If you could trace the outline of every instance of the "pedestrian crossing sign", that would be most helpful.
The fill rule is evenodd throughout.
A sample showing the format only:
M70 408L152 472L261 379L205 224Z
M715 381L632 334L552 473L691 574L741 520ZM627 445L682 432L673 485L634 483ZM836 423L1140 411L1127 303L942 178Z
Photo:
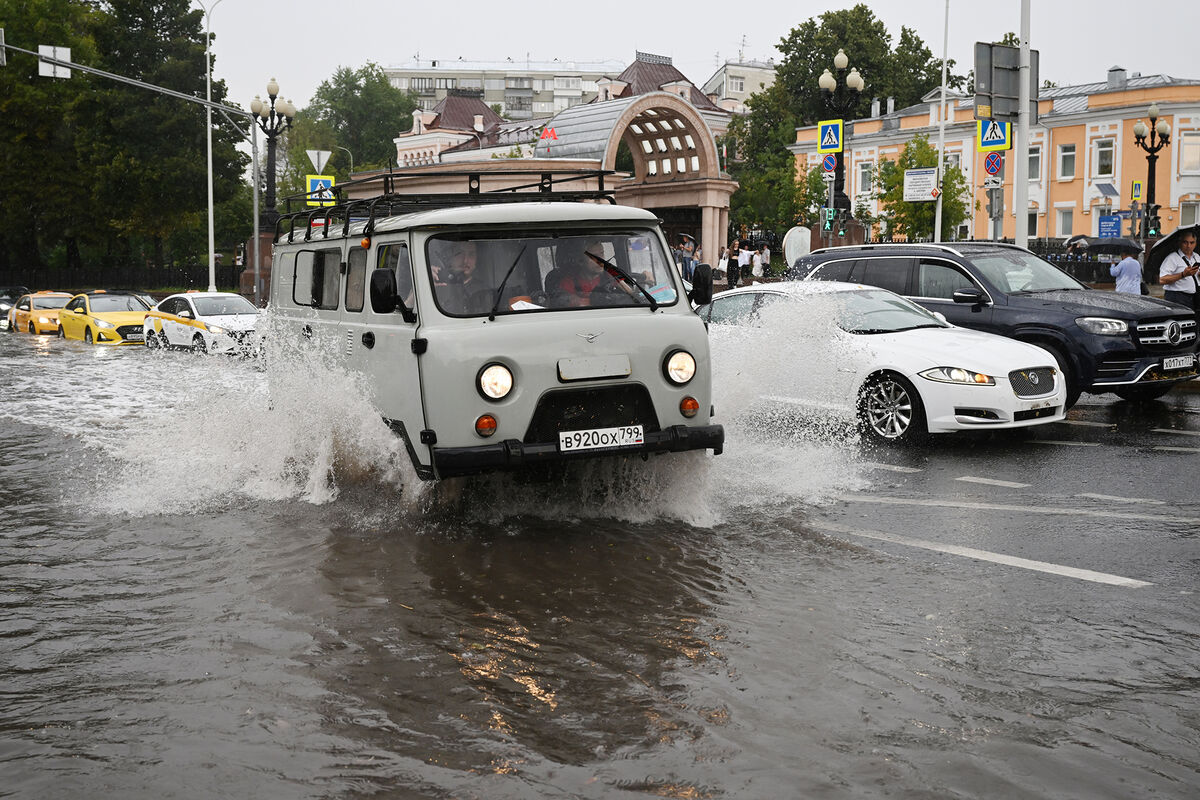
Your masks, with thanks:
M1131 187L1131 195L1130 199L1134 201L1140 201L1144 198L1142 197L1143 187L1143 182L1139 180L1133 180Z
M977 150L982 152L1008 150L1012 149L1012 124L990 119L986 120L977 120Z
M311 207L334 206L336 201L333 189L336 177L328 175L311 175L306 175L307 191L307 198L306 205Z
M820 121L818 125L818 153L837 153L843 151L843 119Z

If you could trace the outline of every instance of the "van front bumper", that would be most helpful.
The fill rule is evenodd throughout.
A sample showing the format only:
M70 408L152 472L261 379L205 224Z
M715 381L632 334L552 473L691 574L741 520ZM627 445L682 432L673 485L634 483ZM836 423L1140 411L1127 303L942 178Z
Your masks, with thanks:
M534 466L603 457L675 452L709 449L717 456L723 451L724 433L722 425L695 426L675 425L660 431L645 433L644 444L638 447L564 453L560 451L556 442L538 443L527 443L514 439L473 447L431 448L434 470L439 478L446 478L493 471L512 471Z

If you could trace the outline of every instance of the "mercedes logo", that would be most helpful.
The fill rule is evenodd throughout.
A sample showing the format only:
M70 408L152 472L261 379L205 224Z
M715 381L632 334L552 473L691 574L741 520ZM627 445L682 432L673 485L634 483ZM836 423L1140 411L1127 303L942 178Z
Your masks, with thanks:
M1178 345L1182 338L1182 330L1180 325L1177 321L1173 320L1168 323L1166 334L1168 342L1172 345Z
M591 344L594 343L599 336L603 335L602 330L601 332L589 333L577 333L576 335L584 339L587 343Z

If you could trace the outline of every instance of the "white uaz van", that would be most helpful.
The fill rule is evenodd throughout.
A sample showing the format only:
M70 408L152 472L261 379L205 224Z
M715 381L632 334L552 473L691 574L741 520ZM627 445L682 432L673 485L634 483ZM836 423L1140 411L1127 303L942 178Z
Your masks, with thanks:
M692 311L655 215L636 208L576 202L481 202L478 196L460 196L459 205L427 209L393 195L387 215L364 200L282 221L275 245L271 278L271 304L286 336L306 337L365 377L375 405L393 430L403 437L417 474L427 480L600 457L654 454L704 449L722 452L724 428L713 423L709 346L705 324ZM711 281L697 293L711 292Z

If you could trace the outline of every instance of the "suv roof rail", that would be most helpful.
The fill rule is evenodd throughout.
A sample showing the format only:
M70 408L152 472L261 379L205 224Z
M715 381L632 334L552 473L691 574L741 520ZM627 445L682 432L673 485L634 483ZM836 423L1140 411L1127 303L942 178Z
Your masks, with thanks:
M615 206L615 189L605 189L604 176L615 174L614 170L592 169L559 170L529 169L454 171L425 171L398 176L390 168L382 177L384 192L373 197L343 200L343 191L352 186L378 182L381 176L358 179L333 187L337 199L331 205L282 214L276 222L273 241L280 242L285 235L291 242L300 228L304 230L303 241L311 241L316 227L321 227L320 238L329 238L331 227L341 222L341 237L348 236L352 222L365 222L364 235L371 235L377 220L396 215L429 210L495 203L603 200ZM466 178L466 192L406 193L399 191L405 181L428 177L447 178ZM497 189L480 190L483 175L526 179ZM596 188L566 189L557 185L591 179L596 181ZM290 208L292 201L308 200L313 193L305 192L283 198Z
M959 251L953 247L941 243L925 242L888 242L886 243L876 243L818 248L812 251L812 254L838 251L861 250L866 251L893 247L899 245L907 247L924 247L936 250L940 250L960 255Z

